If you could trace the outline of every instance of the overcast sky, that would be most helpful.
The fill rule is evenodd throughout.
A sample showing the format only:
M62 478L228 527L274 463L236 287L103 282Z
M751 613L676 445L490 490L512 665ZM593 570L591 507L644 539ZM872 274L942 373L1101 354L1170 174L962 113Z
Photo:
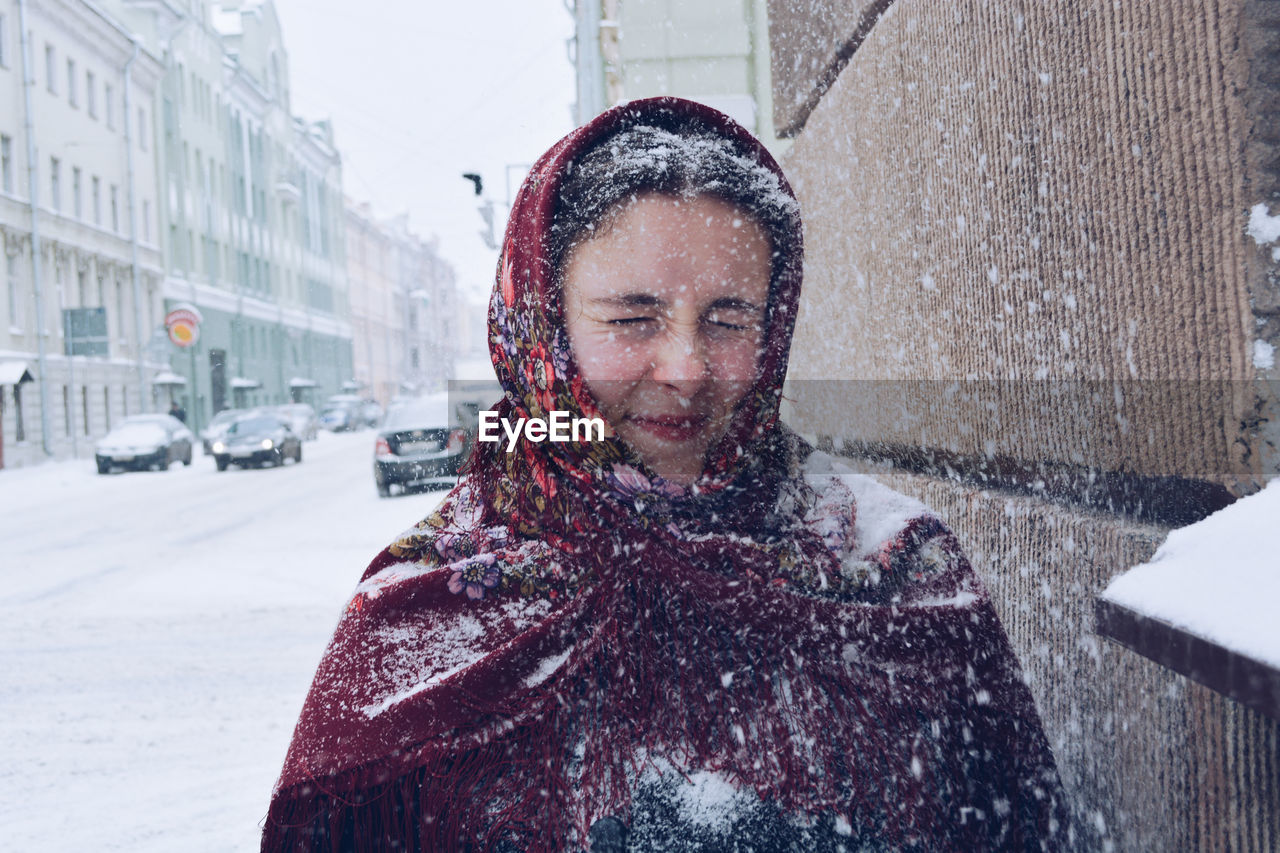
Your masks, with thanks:
M460 176L465 171L483 175L486 195L496 202L495 230L500 241L507 193L504 183L508 165L525 167L573 127L574 75L566 44L574 28L564 0L494 0L464 3L422 0L275 0L289 57L294 112L307 119L332 118L343 165L345 191L354 200L371 202L376 214L387 216L408 211L411 229L424 237L438 236L440 252L456 268L462 288L488 292L497 255L485 247L477 232L483 227L472 185ZM523 170L512 169L512 195Z

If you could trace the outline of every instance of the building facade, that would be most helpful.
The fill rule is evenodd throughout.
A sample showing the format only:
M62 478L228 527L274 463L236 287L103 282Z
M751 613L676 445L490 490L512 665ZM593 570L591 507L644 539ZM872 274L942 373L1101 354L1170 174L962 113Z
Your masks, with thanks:
M149 345L151 331L161 321L164 272L153 104L164 68L158 56L98 6L75 0L0 1L0 236L4 249L0 267L0 468L90 453L92 442L122 417L158 406L150 379L166 365Z
M575 48L578 99L575 112L578 124L584 123L605 109L628 100L661 95L675 95L704 103L725 112L754 133L765 145L775 152L786 145L773 133L767 0L575 0Z
M202 319L199 336L192 346L167 352L174 382L167 393L183 403L197 429L221 409L301 400L316 403L352 382L352 346L342 214L342 171L330 124L297 119L290 110L288 63L278 19L271 2L231 2L213 6L194 0L180 7L143 0L112 0L110 5L154 43L165 67L159 94L160 211L164 224L164 307L195 307Z
M348 272L354 347L354 376L362 392L387 406L395 396L419 394L443 389L455 358L456 276L451 266L439 256L435 242L423 240L409 229L406 215L380 221L372 212L368 204L348 203L346 215Z

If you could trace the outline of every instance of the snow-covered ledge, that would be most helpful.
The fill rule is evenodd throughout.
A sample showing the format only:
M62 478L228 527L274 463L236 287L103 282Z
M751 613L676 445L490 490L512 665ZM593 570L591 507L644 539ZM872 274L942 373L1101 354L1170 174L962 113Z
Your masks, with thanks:
M1113 579L1096 603L1097 632L1272 718L1280 719L1280 481L1277 477L1258 493L1240 500L1197 523L1172 531L1149 562L1135 567Z

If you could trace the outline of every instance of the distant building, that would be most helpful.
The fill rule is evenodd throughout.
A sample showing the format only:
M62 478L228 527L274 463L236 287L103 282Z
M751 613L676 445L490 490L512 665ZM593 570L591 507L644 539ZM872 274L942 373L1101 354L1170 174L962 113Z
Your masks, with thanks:
M674 95L702 102L731 115L775 151L780 143L773 130L767 0L574 0L573 9L576 23L574 44L578 86L576 120L581 125L608 107L630 100L659 95Z
M167 365L148 351L147 342L163 317L160 195L157 185L154 103L163 65L150 45L135 43L129 31L95 4L74 0L0 0L0 245L0 464L3 468L90 452L92 441L124 416L156 408L149 380Z
M350 284L354 353L354 376L362 391L387 405L395 395L420 393L442 389L455 357L454 304L456 300L454 269L438 255L435 243L423 240L409 230L406 215L379 221L367 204L348 203L346 215L348 274Z
M396 221L402 260L400 265L401 285L408 298L408 319L406 359L402 370L401 387L405 393L423 393L444 388L458 355L459 345L457 318L458 293L456 271L440 255L436 238L425 240L407 231L407 220L403 216Z

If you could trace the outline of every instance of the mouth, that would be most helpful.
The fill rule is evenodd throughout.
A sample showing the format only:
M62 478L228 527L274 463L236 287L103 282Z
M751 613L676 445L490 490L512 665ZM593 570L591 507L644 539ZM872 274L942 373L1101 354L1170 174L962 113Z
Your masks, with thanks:
M702 434L710 420L707 416L673 415L669 416L659 415L641 416L633 415L628 417L629 421L641 429L665 441L678 442L688 441Z

